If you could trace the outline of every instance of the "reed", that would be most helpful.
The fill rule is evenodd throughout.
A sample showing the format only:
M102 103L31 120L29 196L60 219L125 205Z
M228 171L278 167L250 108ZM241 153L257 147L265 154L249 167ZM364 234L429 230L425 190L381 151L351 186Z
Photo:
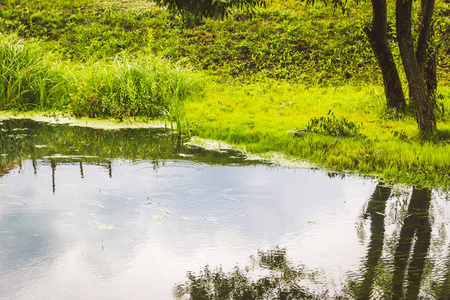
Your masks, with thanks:
M14 35L0 35L0 108L4 109L21 110L35 110L60 109L67 103L68 99L67 87L68 81L65 75L61 71L57 63L51 61L50 56L41 49L37 43L31 42L26 44Z
M121 120L128 117L137 116L142 116L150 118L165 117L176 122L180 117L182 103L193 94L202 90L204 80L202 76L190 69L183 67L176 63L172 63L167 60L153 57L144 57L134 58L123 54L118 56L112 61L101 61L90 67L82 69L78 74L77 78L75 95L71 98L70 111L76 116L103 117L111 117Z
M181 125L182 111L183 102L195 93L201 91L205 82L204 77L191 69L165 59L145 56L135 57L124 54L117 55L114 59L103 59L90 66L79 62L61 61L53 53L44 51L37 42L29 41L25 42L14 35L0 35L0 108L20 111L29 110L53 110L68 111L78 117L84 116L105 118L112 117L121 120L127 117L142 116L149 118L164 117Z

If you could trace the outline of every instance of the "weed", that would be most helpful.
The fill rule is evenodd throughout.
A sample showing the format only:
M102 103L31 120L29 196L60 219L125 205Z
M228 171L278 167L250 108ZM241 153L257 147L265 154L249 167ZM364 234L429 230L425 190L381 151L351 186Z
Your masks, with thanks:
M410 138L409 137L403 130L403 129L399 131L392 131L393 136L396 137L397 137L402 140L406 141Z
M311 119L303 130L299 131L295 128L293 132L296 137L302 136L305 133L314 133L335 136L335 137L344 136L361 136L359 133L359 129L363 126L362 122L358 125L353 122L349 121L342 115L339 119L334 115L333 111L329 110L327 116L318 117L320 118L315 117Z

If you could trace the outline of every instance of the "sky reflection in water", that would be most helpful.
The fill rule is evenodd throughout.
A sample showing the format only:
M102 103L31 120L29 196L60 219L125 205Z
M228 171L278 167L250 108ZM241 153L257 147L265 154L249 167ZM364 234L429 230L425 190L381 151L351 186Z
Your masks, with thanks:
M285 247L290 260L297 264L302 263L310 270L318 270L324 284L317 289L335 289L340 295L342 286L348 285L349 278L362 284L370 264L366 258L370 247L374 248L372 222L376 222L376 215L383 215L382 224L384 251L381 261L389 261L394 255L396 240L401 234L401 224L407 214L411 188L398 195L392 193L381 208L371 209L370 200L377 187L376 180L347 176L343 178L329 176L321 171L282 168L260 163L245 166L210 164L192 158L176 155L163 159L156 157L99 158L74 161L61 158L66 153L50 152L40 158L37 154L33 160L24 157L21 166L13 164L0 180L0 299L170 299L174 284L185 280L187 271L199 272L205 265L220 266L229 271L237 264L243 267L257 251ZM445 262L448 245L441 231L448 231L448 214L444 197L435 193L431 205L433 213L431 243L432 261ZM447 268L441 268L441 274L435 277L445 277ZM124 140L115 140L123 146Z

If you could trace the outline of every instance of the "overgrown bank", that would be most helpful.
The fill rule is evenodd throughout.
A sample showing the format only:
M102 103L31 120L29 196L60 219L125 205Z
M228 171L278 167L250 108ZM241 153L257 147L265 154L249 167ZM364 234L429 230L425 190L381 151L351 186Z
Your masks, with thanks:
M167 117L177 122L183 132L244 146L252 152L280 151L295 158L306 159L332 169L357 171L366 174L374 174L402 182L449 187L450 91L445 86L448 82L448 43L441 43L438 132L431 140L420 139L411 112L399 117L386 110L377 68L362 32L356 29L365 12L356 9L350 17L342 17L323 7L313 7L306 10L294 5L294 1L280 2L274 1L267 9L259 11L253 19L239 13L222 22L209 20L193 28L182 28L178 19L146 2L136 1L84 1L75 3L59 0L51 4L38 0L1 2L3 10L0 24L4 33L11 32L26 39L4 35L3 41L1 108L17 110L55 110L68 112L75 116L110 117L120 120L136 115L151 118ZM440 11L445 18L449 11L447 4L441 3L445 8ZM188 64L203 72L193 71ZM450 36L443 34L442 41Z
M138 59L125 55L119 55L112 59L99 61L91 65L87 65L61 60L57 55L43 51L39 43L31 42L25 43L14 36L0 36L0 108L19 111L36 110L44 111L49 110L67 111L76 117L87 116L92 118L101 117L112 117L122 121L125 117L142 116L149 118L164 117L174 121L180 121L181 103L194 93L202 89L202 79L199 74L163 59L143 57Z

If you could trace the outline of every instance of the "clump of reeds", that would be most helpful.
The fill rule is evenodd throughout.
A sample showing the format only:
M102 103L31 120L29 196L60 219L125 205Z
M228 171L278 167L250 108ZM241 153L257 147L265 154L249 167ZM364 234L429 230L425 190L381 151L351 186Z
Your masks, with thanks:
M181 114L181 104L193 93L202 89L203 83L202 76L187 68L167 60L154 57L131 57L124 54L118 56L113 60L106 60L100 61L90 66L84 66L79 63L58 61L54 56L40 48L37 42L24 42L16 37L0 35L0 109L23 110L59 110L68 111L78 117L84 116L95 117L111 117L121 120L127 117L136 116L142 116L150 118L167 117L180 124Z
M44 110L52 108L58 109L66 104L68 100L67 87L68 81L66 77L58 68L57 64L35 43L30 43L26 45L19 39L13 35L5 36L0 34L0 109L27 110L37 109Z
M163 59L145 57L130 59L121 54L111 62L102 61L87 69L83 70L83 75L79 76L77 84L79 93L72 99L71 110L76 116L87 115L91 117L104 117L111 116L118 119L133 116L145 116L151 118L162 116L169 116L174 117L179 108L179 104L194 92L200 90L202 85L201 77L190 70Z

